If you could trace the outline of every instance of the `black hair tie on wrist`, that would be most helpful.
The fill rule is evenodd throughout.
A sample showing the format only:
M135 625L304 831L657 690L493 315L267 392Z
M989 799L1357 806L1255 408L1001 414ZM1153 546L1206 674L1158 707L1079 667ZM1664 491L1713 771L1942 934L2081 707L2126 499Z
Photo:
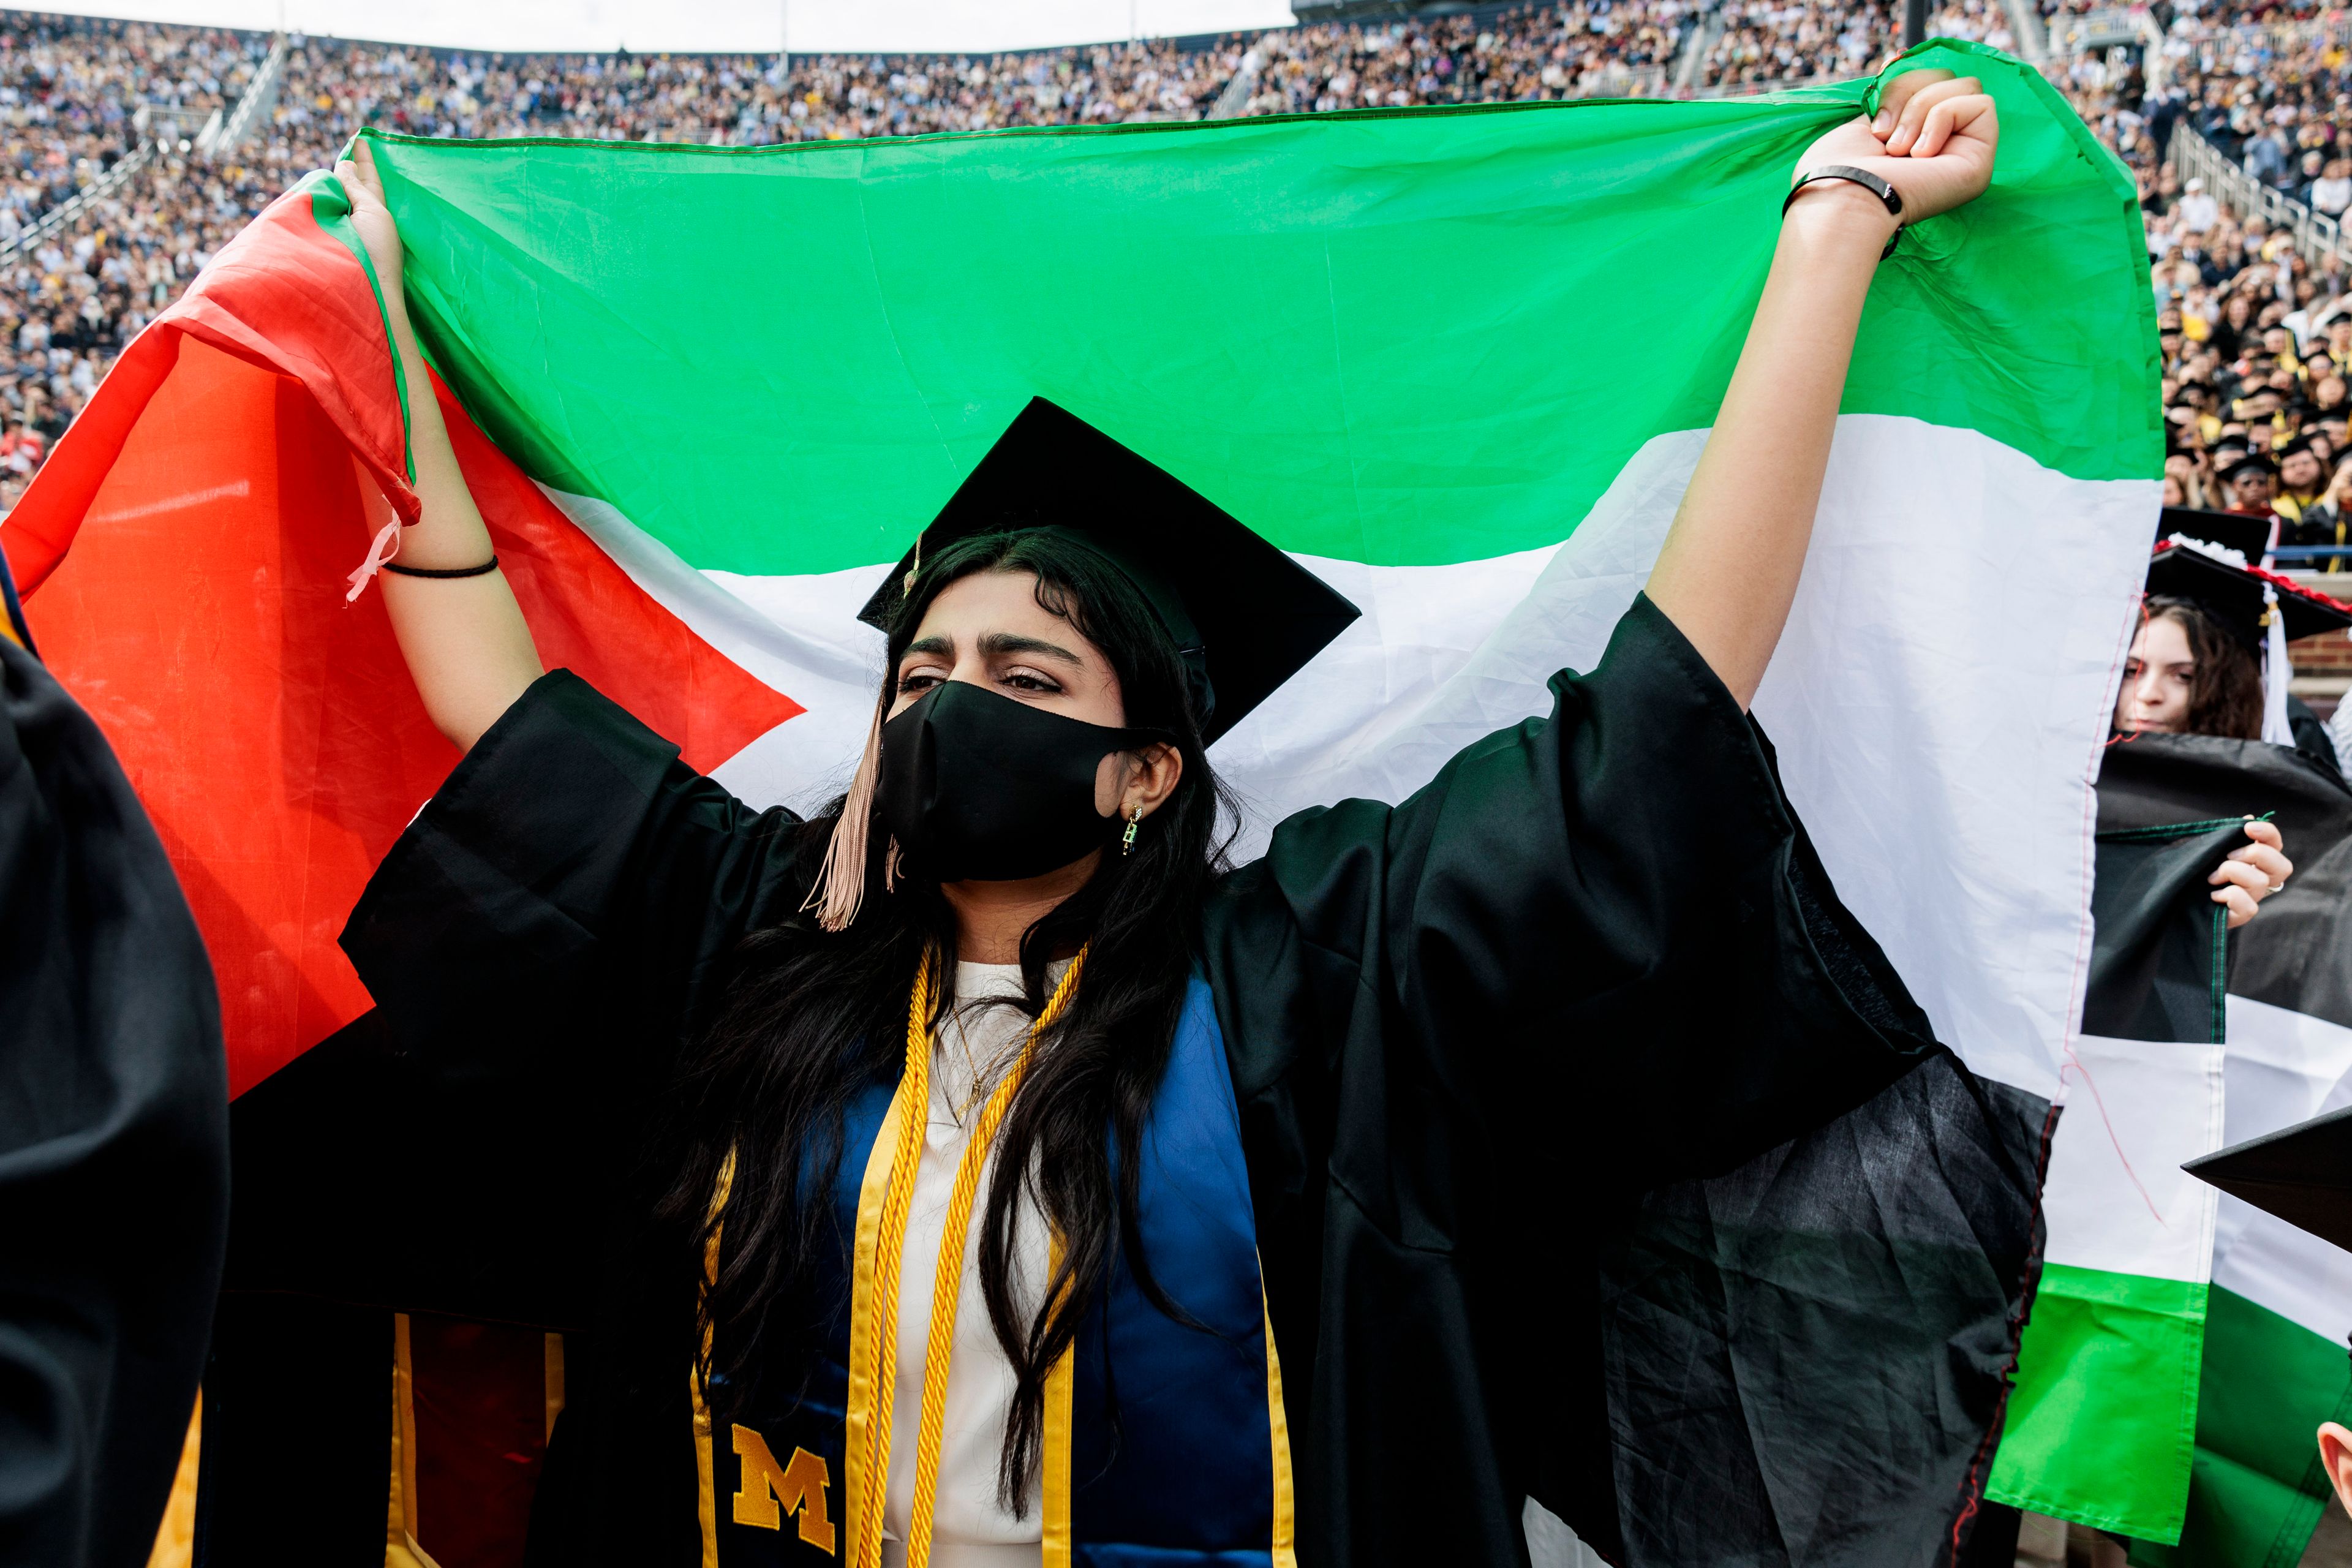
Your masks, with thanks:
M488 561L477 565L456 568L440 569L406 566L392 562L383 562L380 569L404 576L431 579L457 579L484 575L497 569L499 560L494 553Z
M1900 222L1903 207L1901 195L1889 182L1865 170L1847 165L1825 165L1806 172L1798 178L1784 199L1782 216L1809 183L1824 180L1839 180L1859 184L1878 197L1889 214L1898 218L1898 227L1880 254L1882 260L1893 255L1904 228Z

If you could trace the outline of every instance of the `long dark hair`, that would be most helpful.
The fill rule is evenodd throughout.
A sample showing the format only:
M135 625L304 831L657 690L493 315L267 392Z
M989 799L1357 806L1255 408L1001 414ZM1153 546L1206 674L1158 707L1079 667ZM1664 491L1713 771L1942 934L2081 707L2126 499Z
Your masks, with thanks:
M2180 625L2190 649L2193 665L2183 732L2242 739L2260 739L2263 731L2264 695L2258 658L2193 599L2154 595L2145 601L2147 621L2169 618Z
M1143 825L1130 857L1106 852L1089 882L1029 929L1020 946L1026 1012L1035 1017L1048 998L1047 965L1087 945L1086 967L1070 1004L1038 1051L1003 1123L983 1215L979 1263L991 1323L1017 1378L998 1480L1001 1499L1018 1513L1041 1456L1045 1380L1122 1258L1150 1301L1184 1321L1136 1246L1139 1131L1163 1070L1187 984L1202 901L1224 863L1233 813L1205 758L1179 652L1139 592L1108 559L1075 541L1034 531L967 538L926 563L891 625L881 707L890 705L898 665L931 602L952 582L982 572L1034 573L1037 602L1100 649L1118 676L1129 727L1155 727L1177 737L1183 770L1177 790ZM721 1260L700 1304L707 1394L719 1418L743 1413L766 1373L803 1366L842 1305L818 1297L845 1244L833 1207L848 1105L860 1092L901 1076L911 984L928 952L954 972L956 921L937 884L901 876L895 892L882 886L887 832L877 820L870 833L866 900L849 929L829 936L805 913L748 938L717 1021L687 1058L673 1133L676 1174L656 1207L656 1223L698 1271L710 1234L723 1220ZM1030 1184L1063 1244L1038 1311L1024 1320L1009 1278L1023 1184ZM803 828L802 863L814 867L843 810L840 799ZM735 1163L723 1216L710 1215L711 1199L730 1152Z

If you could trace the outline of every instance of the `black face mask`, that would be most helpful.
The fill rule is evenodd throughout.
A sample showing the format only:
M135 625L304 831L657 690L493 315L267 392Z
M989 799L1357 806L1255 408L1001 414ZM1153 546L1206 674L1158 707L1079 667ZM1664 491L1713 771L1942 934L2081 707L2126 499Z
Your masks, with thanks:
M950 680L929 692L883 727L877 795L884 820L915 871L941 881L1019 879L1037 876L1069 864L1111 841L1117 817L1097 814L1095 782L1103 757L1169 738L1156 731L1097 726L1046 711L967 682Z

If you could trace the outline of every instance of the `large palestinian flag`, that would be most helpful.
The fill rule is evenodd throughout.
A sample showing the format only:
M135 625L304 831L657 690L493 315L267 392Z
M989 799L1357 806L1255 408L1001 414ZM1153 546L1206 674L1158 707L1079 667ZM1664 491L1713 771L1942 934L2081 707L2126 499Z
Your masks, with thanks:
M544 658L580 670L749 800L815 804L845 783L878 676L878 642L853 612L1019 408L1042 394L1181 477L1328 580L1366 614L1213 753L1250 805L1244 853L1286 811L1353 795L1399 800L1468 741L1545 710L1553 670L1591 665L1648 572L1717 406L1765 276L1789 170L1807 142L1867 100L1869 81L1733 101L1546 103L730 149L598 143L374 141L408 250L408 299L442 386L400 387L336 183L316 175L268 210L130 351L1 533L52 663L100 719L156 817L214 949L237 1088L256 1086L333 1033L365 1032L368 1000L333 941L369 870L455 758L425 721L373 594L344 601L373 527L410 508L402 398L438 395ZM2133 184L2038 75L1979 47L1944 43L1906 58L1982 74L2003 118L2000 166L1986 199L1907 231L1866 308L1803 589L1757 709L1832 876L1954 1048L2024 1131L2027 1193L2088 972L2094 777L2157 506L2156 338ZM1858 1431L1905 1433L1941 1400L1963 1442L1948 1468L1956 1500L1980 1486L1999 1405L1948 1380L1999 1380L2012 1337L1999 1332L1916 1357L1927 1381L1871 1415L1833 1353L1791 1362L1730 1325L1708 1417L1749 1413L1741 1528L1787 1563L1854 1560L1853 1477L1889 1464L1883 1443L1767 1445L1794 1379ZM418 1435L434 1417L413 1321L374 1353L397 1357L394 1543L448 1553ZM1634 1560L1673 1559L1677 1468L1659 1468ZM1809 1255L1861 1291L1868 1267L1790 1248L1784 1298L1803 1300ZM1916 1217L1895 1185L1864 1197L1888 1235ZM501 1363L519 1389L541 1352L530 1334ZM1901 1553L1924 1563L1950 1550L1948 1530ZM560 1401L560 1354L543 1364L547 1407ZM479 1349L441 1338L446 1365Z

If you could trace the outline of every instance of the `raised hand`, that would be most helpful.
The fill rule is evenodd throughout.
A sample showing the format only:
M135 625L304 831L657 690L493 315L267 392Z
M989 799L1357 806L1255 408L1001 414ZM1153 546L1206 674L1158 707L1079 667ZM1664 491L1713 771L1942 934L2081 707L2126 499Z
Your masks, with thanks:
M389 210L369 142L363 138L356 145L356 158L338 162L333 172L343 185L352 206L352 220L361 237L388 300L399 295L404 253L396 225Z
M1648 585L1648 597L1676 625L1742 707L1753 699L1794 598L1818 503L1855 332L1882 249L1898 222L1872 190L1853 181L1825 180L1801 187L1782 217L1772 266L1730 385ZM1887 81L1878 116L1841 124L1810 146L1790 178L1824 164L1850 164L1887 182L1901 195L1905 223L1949 210L1984 192L1990 182L1999 134L1994 105L1977 81L1940 70L1917 70Z
M377 580L398 642L429 716L450 742L466 751L540 675L543 668L524 618L502 573L444 580L382 576ZM410 435L421 516L400 534L400 563L438 570L469 568L493 558L493 545L454 453L404 303L402 243L368 142L359 142L355 159L340 162L335 170L351 203L352 220L378 278L394 353L400 357L409 395Z
M1976 77L1958 77L1948 69L1920 69L1896 76L1884 86L1877 115L1846 121L1817 139L1799 160L1790 183L1810 170L1832 163L1857 167L1889 182L1903 199L1902 222L1907 224L1955 208L1982 194L1989 187L1999 138L1995 103ZM1798 199L1809 200L1817 184Z

